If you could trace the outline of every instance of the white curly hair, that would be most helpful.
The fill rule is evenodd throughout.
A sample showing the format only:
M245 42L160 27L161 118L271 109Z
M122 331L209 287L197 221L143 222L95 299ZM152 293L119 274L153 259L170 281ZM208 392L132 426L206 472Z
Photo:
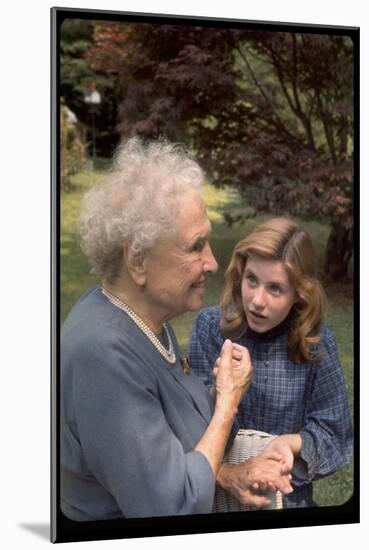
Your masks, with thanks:
M204 180L204 174L200 166L181 145L173 144L163 140L144 142L135 136L119 146L114 157L113 168L105 181L88 191L84 197L78 225L82 249L92 265L93 271L100 277L111 281L118 275L123 259L123 243L127 241L131 243L131 249L136 254L142 254L153 246L158 240L174 236L177 229L176 221L181 207L181 194L193 190L201 192Z

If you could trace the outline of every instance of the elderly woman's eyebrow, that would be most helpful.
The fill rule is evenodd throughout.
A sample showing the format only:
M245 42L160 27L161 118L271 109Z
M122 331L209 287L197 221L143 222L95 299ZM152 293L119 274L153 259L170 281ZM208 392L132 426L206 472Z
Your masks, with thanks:
M207 232L205 233L207 234L200 235L194 238L191 242L189 246L191 248L198 246L204 246L209 242L210 232L211 231Z
M209 226L206 232L204 232L201 234L193 237L189 242L188 247L191 248L197 245L205 245L209 240L211 232L211 225L209 221Z
M206 244L208 239L207 237L198 237L198 238L193 241L192 241L191 245L192 247L197 246L202 246Z
M208 239L203 236L199 236L189 241L184 245L183 249L187 251L190 251L195 249L199 247L199 248L203 247L206 243Z

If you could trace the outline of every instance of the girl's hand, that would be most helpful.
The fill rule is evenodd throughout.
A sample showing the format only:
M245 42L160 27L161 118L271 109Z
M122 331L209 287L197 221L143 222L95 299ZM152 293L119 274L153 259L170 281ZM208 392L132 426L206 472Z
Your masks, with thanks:
M292 470L294 462L294 457L300 453L301 447L301 436L298 434L284 434L273 439L265 448L263 452L267 452L272 451L280 454L283 458L283 462L287 465L290 470Z

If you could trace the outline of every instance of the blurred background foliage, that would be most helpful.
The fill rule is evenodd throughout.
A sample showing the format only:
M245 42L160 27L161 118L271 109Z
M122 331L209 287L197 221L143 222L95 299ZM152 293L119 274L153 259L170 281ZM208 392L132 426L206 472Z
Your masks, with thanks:
M258 223L270 215L287 214L297 219L312 235L318 257L320 275L329 299L327 323L336 333L348 389L351 409L353 404L353 164L353 43L350 37L333 34L274 32L194 25L190 20L179 24L130 23L68 19L62 24L60 37L61 147L62 188L61 203L61 321L84 291L97 282L79 248L75 228L81 197L86 189L103 178L110 165L110 160L119 141L135 134L149 138L161 136L184 143L193 151L209 176L205 197L213 227L211 244L219 264L219 271L209 282L204 305L214 305L219 299L225 270L235 243ZM314 495L320 505L340 505L351 496L353 485L353 472L350 466L314 484ZM174 320L174 327L184 354L194 315L190 313ZM102 101L93 107L84 100L91 84L98 90Z
M246 213L288 213L307 219L319 219L329 225L330 231L325 251L324 274L335 281L345 281L352 254L353 228L353 42L349 36L328 34L284 32L193 25L189 20L180 25L66 19L61 27L61 94L84 130L85 140L91 149L91 119L96 125L96 144L98 156L110 157L119 140L135 134L151 138L163 135L172 140L182 141L194 151L205 168L212 183L219 187L230 185L236 188L249 207ZM95 111L83 100L91 82L98 89L102 99ZM228 223L242 220L229 211Z

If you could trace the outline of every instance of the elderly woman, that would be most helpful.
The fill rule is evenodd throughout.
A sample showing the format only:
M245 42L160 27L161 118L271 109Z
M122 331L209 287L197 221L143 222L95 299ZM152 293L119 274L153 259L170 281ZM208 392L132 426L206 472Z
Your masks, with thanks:
M239 403L251 381L251 365L247 350L226 340L216 366L215 404L200 380L190 372L187 362L181 359L179 346L168 321L178 315L201 308L207 277L218 268L209 245L210 225L200 191L204 177L201 169L183 150L164 142L144 144L133 138L118 149L113 170L105 183L86 194L80 221L81 245L101 281L101 286L87 292L72 309L63 327L61 357L61 508L66 516L77 521L203 513L212 512L216 480ZM260 460L251 461L243 478L246 501L253 481L258 481L262 470L262 480L284 491L291 490L288 474L279 454L271 453Z

